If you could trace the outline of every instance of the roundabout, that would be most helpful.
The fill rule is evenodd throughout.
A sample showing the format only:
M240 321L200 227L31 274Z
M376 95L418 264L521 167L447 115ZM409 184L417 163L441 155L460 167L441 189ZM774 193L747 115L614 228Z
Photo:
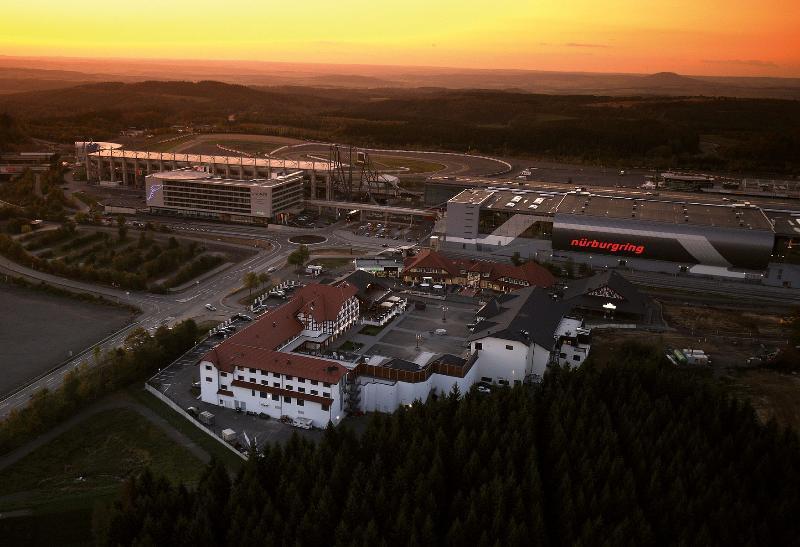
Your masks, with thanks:
M302 235L293 236L288 239L289 242L298 245L312 245L326 242L327 238L322 236L309 234Z

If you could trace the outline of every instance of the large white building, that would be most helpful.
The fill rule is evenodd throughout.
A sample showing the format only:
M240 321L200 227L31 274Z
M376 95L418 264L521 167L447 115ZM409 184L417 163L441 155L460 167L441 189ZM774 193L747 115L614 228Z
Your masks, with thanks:
M285 304L264 314L254 322L207 353L200 362L201 398L205 402L225 407L265 413L272 417L309 418L315 427L325 427L329 422L337 425L346 413L369 412L393 412L401 406L427 400L430 395L446 395L455 388L462 394L481 381L505 385L540 379L551 364L579 366L589 354L590 334L580 319L569 316L570 304L554 298L542 289L524 289L493 299L478 311L476 331L462 355L420 353L415 362L379 355L364 356L333 349L332 342L352 328L364 324L375 324L375 310L391 309L404 313L406 301L393 294L380 280L363 271L357 271L331 285L313 284L302 288ZM396 314L382 312L391 320Z
M526 288L494 298L478 311L473 335L468 338L471 351L477 354L475 364L479 371L481 381L506 385L520 384L527 379L534 381L540 380L549 365L557 363L579 366L588 355L590 347L590 331L584 328L582 319L569 316L572 306L568 302L555 298L542 289Z
M263 223L280 222L285 214L299 211L303 197L303 186L302 173L298 171L281 174L276 171L272 173L271 178L245 180L224 178L202 170L188 168L155 173L146 177L146 202L151 212L222 220L226 221Z
M345 379L349 369L335 360L287 351L288 346L297 349L299 343L307 350L319 349L328 345L358 320L358 304L355 287L345 284L334 286L314 284L301 288L288 303L263 315L252 324L210 350L200 361L201 399L205 402L225 407L264 413L272 417L309 418L315 427L324 427L330 422L337 424L344 416L344 401Z

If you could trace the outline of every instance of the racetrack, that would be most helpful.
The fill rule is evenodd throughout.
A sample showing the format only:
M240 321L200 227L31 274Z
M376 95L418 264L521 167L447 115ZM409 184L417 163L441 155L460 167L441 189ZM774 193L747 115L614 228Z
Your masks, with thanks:
M510 172L512 165L505 161L489 156L446 152L364 148L359 149L370 153L374 158L374 163L378 171L395 174L401 177L422 174L427 175L434 174L442 176L499 176ZM265 135L231 134L200 134L190 139L178 142L170 151L183 153L224 154L236 155L240 153L262 157L269 155L275 158L284 159L303 160L312 159L325 161L329 158L330 143L306 142L291 138Z
M449 152L401 150L393 149L359 148L359 149L375 155L379 161L383 157L388 157L400 159L406 158L410 161L439 164L441 168L435 171L426 172L442 176L448 175L469 176L493 176L507 174L513 166L505 161L487 156ZM329 152L329 145L325 143L304 143L284 146L272 151L273 156L291 159L327 159ZM395 169L386 171L402 176L406 174L414 174L409 170Z

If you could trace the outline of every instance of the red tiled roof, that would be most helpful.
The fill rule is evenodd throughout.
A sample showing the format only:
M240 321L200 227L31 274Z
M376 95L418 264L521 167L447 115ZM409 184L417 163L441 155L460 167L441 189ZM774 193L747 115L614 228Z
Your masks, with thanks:
M444 270L453 275L458 273L458 267L453 261L436 252L429 249L423 249L415 256L409 258L404 265L404 272L416 267L433 268Z
M344 302L355 294L355 287L349 286L328 291L324 285L309 285L298 290L291 300L279 307L269 311L257 319L251 324L218 345L203 356L202 360L212 362L220 371L233 372L236 366L251 368L284 374L289 374L325 382L336 383L347 372L346 368L336 362L307 356L276 351L279 347L299 335L304 326L296 317L301 310L314 303L313 313L316 320L324 320L331 316L335 319L339 309Z
M334 321L337 317L339 311L346 301L357 294L358 290L354 285L347 283L342 283L336 286L317 284L310 284L303 287L295 293L294 298L301 298L303 302L302 307L297 311L302 311L306 314L312 315L317 322L330 321Z
M555 283L555 278L547 269L533 262L527 262L519 266L511 264L477 260L451 259L429 249L425 249L415 256L408 259L404 266L403 274L414 268L421 267L445 270L452 276L460 275L461 269L474 273L489 273L488 279L495 282L499 282L500 278L505 277L527 281L531 286L550 287Z

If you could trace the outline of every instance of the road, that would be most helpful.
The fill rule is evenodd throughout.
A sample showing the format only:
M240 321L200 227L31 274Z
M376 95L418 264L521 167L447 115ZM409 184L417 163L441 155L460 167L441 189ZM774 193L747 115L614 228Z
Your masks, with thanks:
M139 307L142 311L136 321L97 344L103 351L121 346L128 335L136 328L154 329L165 323L172 324L187 318L202 316L224 319L237 312L245 311L245 307L233 303L225 297L242 286L242 276L249 271L262 272L273 266L278 267L284 264L287 256L297 247L288 241L290 236L302 234L319 234L320 230L300 229L274 225L268 227L226 225L213 223L174 220L171 226L178 233L234 236L266 240L272 244L272 248L250 257L199 282L194 286L179 293L161 295L135 291L128 291L70 280L34 270L0 257L0 273L44 281L52 285L70 290L98 295L114 301ZM24 407L32 394L41 388L54 389L60 386L66 373L86 360L92 365L93 346L15 391L0 401L0 419L5 418L12 410ZM325 234L327 241L318 245L351 247L355 250L376 251L385 240L367 240L330 228ZM206 303L217 307L217 314L210 314L205 308Z

